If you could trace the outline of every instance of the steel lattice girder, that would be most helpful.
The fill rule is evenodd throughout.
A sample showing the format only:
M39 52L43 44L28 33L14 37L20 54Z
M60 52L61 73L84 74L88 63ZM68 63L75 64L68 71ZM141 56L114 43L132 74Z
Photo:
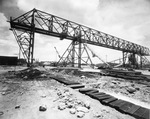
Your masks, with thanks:
M29 31L33 31L32 22L34 16L34 26L35 24L34 32L37 33L44 34L57 37L60 37L60 39L64 39L75 40L79 38L80 37L81 38L81 42L104 47L132 53L137 54L143 56L148 56L150 55L150 51L149 48L144 47L140 45L127 41L122 39L93 29L85 26L56 16L51 14L46 13L42 11L35 9L32 10L14 19L10 19L11 28L13 28L18 30Z

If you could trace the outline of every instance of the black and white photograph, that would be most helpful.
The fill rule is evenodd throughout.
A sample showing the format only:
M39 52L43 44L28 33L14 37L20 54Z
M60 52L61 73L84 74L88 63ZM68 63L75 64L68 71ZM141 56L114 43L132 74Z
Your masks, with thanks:
M0 0L0 119L150 119L150 0Z

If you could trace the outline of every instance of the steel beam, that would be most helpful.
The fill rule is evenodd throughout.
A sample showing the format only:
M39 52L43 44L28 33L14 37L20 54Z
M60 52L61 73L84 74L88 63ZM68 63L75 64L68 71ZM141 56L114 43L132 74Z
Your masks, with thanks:
M79 41L78 40L79 44L77 45L79 45L78 52L78 68L81 68L81 54L82 56L81 52L82 48L81 50L82 46L81 39L80 38L78 39Z
M73 39L72 44L72 67L74 67L75 61L75 41Z
M99 46L113 49L136 54L143 56L149 56L150 54L150 50L147 48L143 46L127 41L122 39L105 33L94 29L68 20L39 10L35 9L32 10L14 19L10 19L10 24L12 29L21 31L26 32L30 32L31 36L30 39L29 52L30 52L28 56L27 57L28 60L31 64L33 62L34 46L34 34L37 33L58 37L61 39L66 39L73 40L80 36L81 42L83 42L85 43ZM31 58L30 56L31 54Z

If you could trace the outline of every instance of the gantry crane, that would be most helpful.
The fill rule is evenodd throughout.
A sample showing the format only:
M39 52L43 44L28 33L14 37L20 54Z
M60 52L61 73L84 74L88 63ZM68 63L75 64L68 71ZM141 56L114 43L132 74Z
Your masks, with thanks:
M133 54L134 57L136 53L138 55L141 57L141 67L143 59L142 61L143 56L149 56L150 52L149 48L133 43L111 35L105 33L94 29L71 21L51 14L35 9L32 10L16 18L10 18L10 21L11 29L13 32L24 57L27 61L28 66L29 66L33 63L34 47L35 33L38 33L56 37L59 37L61 40L66 39L70 40L74 43L78 42L79 48L78 55L79 53L78 59L79 61L78 66L81 67L81 45L86 42L88 44L109 48L117 50L122 51L123 55L123 63L124 61L124 54L127 52ZM72 62L74 62L74 58L72 58Z

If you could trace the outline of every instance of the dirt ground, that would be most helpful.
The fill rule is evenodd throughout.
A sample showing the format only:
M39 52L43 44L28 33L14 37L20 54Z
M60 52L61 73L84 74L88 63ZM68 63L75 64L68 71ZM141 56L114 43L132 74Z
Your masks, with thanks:
M56 70L58 69L53 70L49 68L37 67L38 71L43 72L37 76L29 77L23 75L27 74L19 74L20 70L26 69L26 67L0 67L0 119L75 119L79 118L88 119L135 119L135 118L126 114L122 114L113 108L101 104L100 102L80 93L76 90L74 90L48 77L52 75L59 75L64 77L69 80L73 80L81 83L86 84L86 87L93 87L98 89L101 91L114 95L119 98L123 98L123 99L132 101L133 103L137 103L145 107L150 108L150 87L149 82L143 83L145 82L139 82L127 81L123 79L116 78L104 76L102 76L96 73L80 73L75 71L69 70ZM72 103L76 106L79 106L88 101L90 107L87 112L85 112L83 117L77 117L78 113L72 114L70 113L71 107L68 107L63 109L59 109L60 104L67 100L72 100L66 103ZM39 108L41 105L47 109L44 111L40 111Z

